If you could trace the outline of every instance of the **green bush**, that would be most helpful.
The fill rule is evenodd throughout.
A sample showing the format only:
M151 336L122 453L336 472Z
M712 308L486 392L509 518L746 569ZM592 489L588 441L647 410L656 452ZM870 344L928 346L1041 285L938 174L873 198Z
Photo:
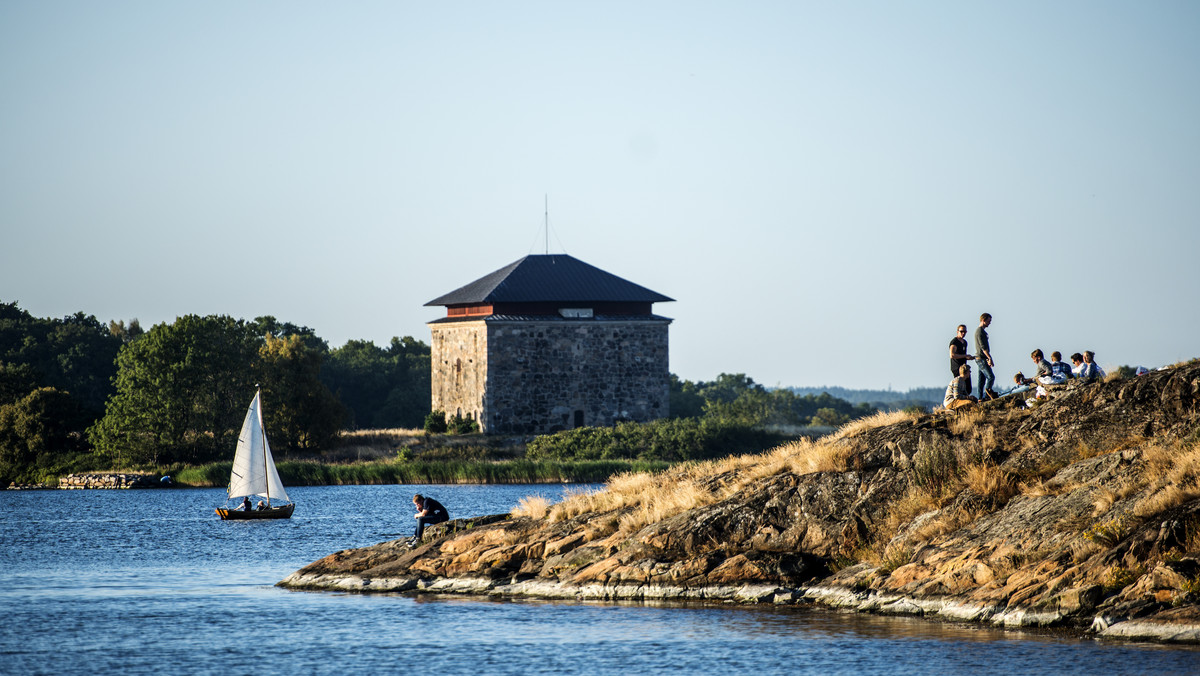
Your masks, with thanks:
M457 415L447 423L449 433L456 434L473 434L479 432L479 427L476 421L472 419L462 417Z
M612 427L583 427L534 438L527 443L526 458L538 460L602 460L623 458L669 462L706 459L731 455L761 452L791 438L785 435L760 429L747 425L709 419L663 419L645 423L622 422Z
M448 428L445 412L440 410L433 410L425 418L423 428L425 432L432 434L443 434L447 432Z

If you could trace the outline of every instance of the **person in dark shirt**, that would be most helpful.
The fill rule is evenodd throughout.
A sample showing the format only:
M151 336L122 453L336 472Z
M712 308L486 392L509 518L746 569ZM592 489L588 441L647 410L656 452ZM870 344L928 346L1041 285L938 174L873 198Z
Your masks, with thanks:
M949 344L950 358L950 368L952 377L959 377L961 366L965 365L970 357L967 353L968 342L965 338L967 331L966 325L960 324L957 328L956 336L952 338Z
M415 515L417 523L414 535L408 542L410 547L414 547L421 541L425 526L444 522L449 520L448 512L442 504L433 498L415 494L413 498L413 505L417 511Z
M251 502L248 496L245 496L243 502L243 511L248 512L252 510Z
M991 356L988 335L986 329L992 321L992 316L985 312L980 317L979 326L975 333L976 354L975 358L979 375L978 388L978 400L993 399L997 396L993 389L995 378L993 370L994 362Z

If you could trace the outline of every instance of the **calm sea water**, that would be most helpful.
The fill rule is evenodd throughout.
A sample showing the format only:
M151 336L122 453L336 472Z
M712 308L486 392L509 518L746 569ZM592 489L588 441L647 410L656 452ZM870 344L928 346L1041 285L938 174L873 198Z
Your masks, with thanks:
M456 517L506 512L523 496L538 494L557 501L565 489L557 486L353 486L289 488L298 507L292 520L274 522L221 522L212 509L223 502L224 490L188 489L128 491L0 491L0 674L332 674L420 672L430 674L655 673L806 674L904 673L1200 674L1200 649L1121 643L802 608L507 601L454 597L287 592L272 585L293 571L329 553L411 534L411 495L417 491L437 497Z

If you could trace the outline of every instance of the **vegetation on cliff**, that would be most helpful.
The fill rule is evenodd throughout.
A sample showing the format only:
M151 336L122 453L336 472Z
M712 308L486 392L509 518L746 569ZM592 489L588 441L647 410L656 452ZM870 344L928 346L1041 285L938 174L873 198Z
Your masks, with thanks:
M613 478L604 491L577 494L554 506L530 497L508 518L455 533L454 524L413 552L387 543L325 558L284 580L285 586L372 589L437 588L607 598L692 597L734 588L767 590L739 593L779 603L807 598L860 609L1009 624L1079 626L1114 635L1200 641L1200 363L1194 362L1140 376L1058 388L1047 401L1030 406L1017 399L1001 399L964 414L904 412L878 415L846 426L828 438L787 443L766 454L682 464L658 475L628 474Z

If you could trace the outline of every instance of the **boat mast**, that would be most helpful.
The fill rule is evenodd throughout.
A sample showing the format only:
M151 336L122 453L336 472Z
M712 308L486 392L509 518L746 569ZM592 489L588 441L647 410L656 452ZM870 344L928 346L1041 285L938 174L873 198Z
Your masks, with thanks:
M257 414L259 423L264 459L264 469L266 481L267 508L270 508L269 476L270 460L267 449L267 444L265 432L265 424L263 420L261 396L261 388L256 385L258 404L258 409Z

